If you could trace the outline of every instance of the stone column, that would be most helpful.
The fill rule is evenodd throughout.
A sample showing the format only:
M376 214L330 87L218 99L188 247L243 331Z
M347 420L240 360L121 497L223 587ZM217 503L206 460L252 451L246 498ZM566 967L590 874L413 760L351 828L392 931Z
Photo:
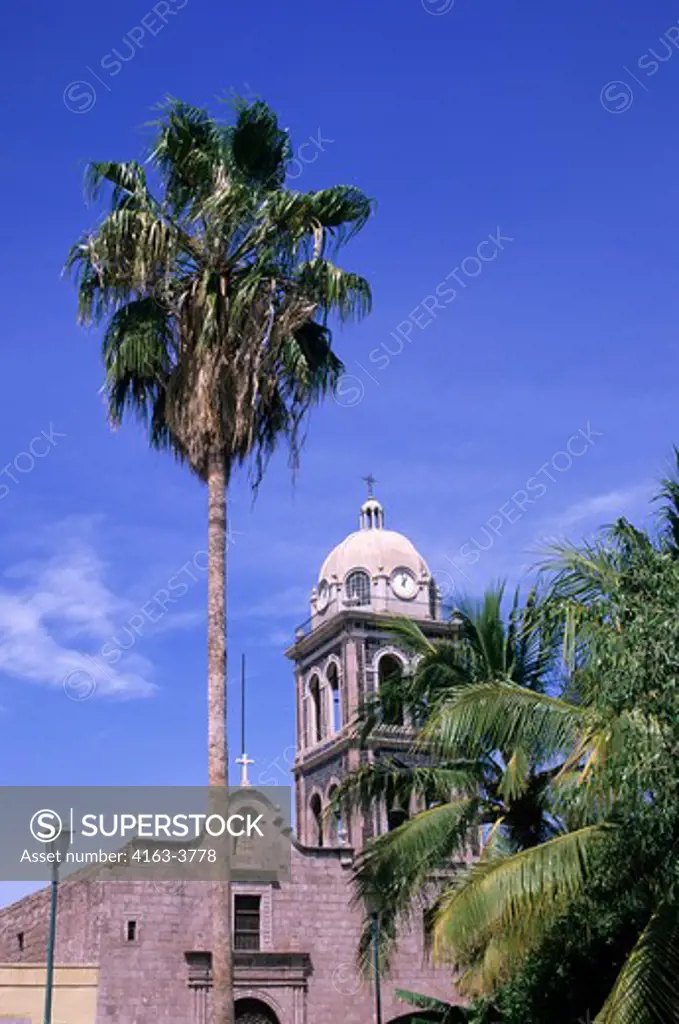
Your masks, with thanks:
M359 645L363 642L360 638L348 635L344 645L344 674L347 697L348 722L353 720L359 705ZM356 849L362 845L363 825L363 816L361 811L357 810L352 815L350 820L346 823L349 831L349 844ZM351 746L347 753L347 767L350 772L359 767L360 761L358 748Z

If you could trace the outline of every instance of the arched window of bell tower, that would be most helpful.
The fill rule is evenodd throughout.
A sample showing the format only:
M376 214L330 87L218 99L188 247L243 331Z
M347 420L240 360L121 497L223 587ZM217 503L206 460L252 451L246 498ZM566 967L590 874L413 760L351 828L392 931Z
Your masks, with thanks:
M393 831L409 820L412 800L412 795L407 792L401 791L395 781L388 780L383 800L381 804L380 813L385 813L387 831Z
M310 704L308 720L309 730L309 744L312 745L321 741L323 737L324 721L320 677L315 673L309 681L308 688Z
M321 798L318 793L314 793L311 798L309 805L312 819L312 845L320 847L324 846L323 839L323 816Z
M392 831L400 826L409 820L409 812L398 800L394 800L389 805L387 811L387 825L388 831Z
M331 661L326 670L326 675L328 686L329 712L329 719L333 733L339 732L342 728L342 718L341 693L339 673L337 665L334 661Z
M378 665L378 688L384 723L388 725L400 726L404 725L404 707L402 695L402 684L405 665L396 655L389 653L381 656Z
M331 821L330 844L334 846L340 846L344 830L342 814L339 808L333 808L332 812ZM328 800L328 805L332 807L332 802L337 792L338 786L336 782L329 787L327 796Z

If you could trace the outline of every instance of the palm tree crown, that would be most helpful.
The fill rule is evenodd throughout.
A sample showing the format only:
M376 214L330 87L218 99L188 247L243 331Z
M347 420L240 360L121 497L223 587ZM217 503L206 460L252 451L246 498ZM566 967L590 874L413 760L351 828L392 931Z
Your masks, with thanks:
M80 320L87 325L109 317L103 347L110 417L117 425L128 408L149 422L152 445L172 448L204 480L212 457L224 459L226 470L253 457L257 481L279 437L289 441L293 462L297 457L305 413L332 385L342 365L331 350L330 317L344 320L367 313L371 302L369 285L362 277L342 270L332 261L337 249L366 223L373 204L357 187L341 186L305 193L284 188L291 151L288 136L265 103L238 104L235 125L220 125L204 111L172 99L164 106L148 162L92 163L86 181L94 198L109 184L112 208L97 227L73 247L66 266L78 275ZM149 182L149 173L158 189L155 195Z

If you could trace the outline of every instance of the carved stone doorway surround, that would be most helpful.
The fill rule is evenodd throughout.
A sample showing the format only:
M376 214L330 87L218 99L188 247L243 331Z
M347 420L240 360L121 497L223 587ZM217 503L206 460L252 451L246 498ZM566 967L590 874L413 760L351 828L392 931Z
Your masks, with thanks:
M307 1024L307 1001L308 979L313 970L310 956L306 953L247 952L239 951L234 953L234 979L238 1022L238 1002L242 1003L242 1024ZM211 954L205 950L185 953L188 970L188 985L193 994L192 1024L209 1024L212 981ZM263 1006L258 1011L261 1020L256 1019L256 1000ZM268 1008L270 1019L266 1020L265 1008Z

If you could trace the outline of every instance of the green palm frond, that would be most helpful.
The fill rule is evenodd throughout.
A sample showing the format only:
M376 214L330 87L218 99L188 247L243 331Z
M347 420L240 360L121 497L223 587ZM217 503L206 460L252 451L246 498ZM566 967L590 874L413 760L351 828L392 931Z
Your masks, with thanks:
M374 210L375 202L354 186L335 186L326 189L305 193L292 190L281 191L267 197L267 223L262 226L265 231L285 231L293 243L298 244L303 238L311 236L310 255L331 257L364 227ZM260 241L265 241L268 236L264 234Z
M463 637L475 657L482 666L485 678L489 678L506 675L508 669L506 635L502 609L505 589L504 581L486 589L481 600L465 597L459 602L457 610L461 618L461 630Z
M658 512L666 542L675 554L679 553L679 446L673 445L674 466L671 475L661 480L661 489L653 500L662 504Z
M296 284L302 292L314 300L319 311L325 318L334 314L343 322L364 317L371 311L372 305L371 289L366 279L356 274L343 271L328 259L314 259L301 265L295 277Z
M552 595L561 599L575 600L583 604L600 602L604 596L613 592L618 584L619 561L615 553L601 538L593 542L585 542L580 546L567 542L558 542L549 545L545 557L540 564L540 568L543 573L552 575L551 585Z
M98 199L105 185L111 185L111 210L119 209L127 204L133 205L133 201L152 202L148 191L145 169L136 161L120 163L109 162L90 162L85 175L85 195L91 201Z
M516 746L506 764L498 790L508 804L517 799L525 792L530 773L530 760L526 749Z
M634 773L640 779L652 773L659 751L671 738L655 716L644 714L640 709L624 710L618 713L591 714L573 746L564 766L564 770L579 769L579 783L589 783L593 777L598 785L605 785L609 766L615 767L623 758L635 765ZM628 769L628 779L632 770L630 765Z
M522 951L522 956L536 945L569 902L584 891L592 857L610 833L610 826L596 825L565 834L511 856L483 859L469 869L458 885L443 896L438 905L433 928L434 951L437 959L464 960L471 950L483 950L493 937Z
M402 698L405 707L410 709L414 721L420 724L430 713L435 704L457 686L463 685L470 680L470 667L458 626L451 627L448 637L433 643L427 639L415 621L396 619L386 627L401 647L417 659L415 672L402 680Z
M126 410L130 409L145 422L152 424L160 396L164 393L172 366L170 361L173 348L170 323L166 313L152 298L129 302L112 316L104 335L102 352L106 375L106 385L111 423L116 426L121 423Z
M426 1012L430 1015L435 1013L437 1024L465 1024L469 1019L468 1011L463 1007L441 1001L435 998L401 989L395 989L394 994L396 998L410 1005ZM414 1018L411 1024L418 1024L418 1019ZM431 1015L426 1019L431 1020Z
M446 692L451 684L451 672L455 671L457 655L453 655L450 644L434 644L427 639L416 622L401 617L385 625L385 630L392 635L400 647L418 658L416 671L412 673L398 673L381 680L379 692L367 696L358 707L353 725L354 733L362 746L366 744L373 730L405 714L414 725L419 725L427 716L440 691ZM459 673L455 677L458 681L462 678Z
M679 906L670 899L662 902L649 921L623 967L604 1006L596 1018L596 1024L674 1024L679 1018L679 987L676 982L679 975Z
M544 756L557 756L570 748L577 737L586 717L584 710L562 699L535 692L507 681L472 684L456 689L448 699L439 703L419 735L418 747L432 750L444 756L453 751L466 750L469 756L494 750L508 751L510 758L515 750L528 750L537 746Z
M195 216L214 189L219 172L228 158L223 129L211 118L206 110L192 106L169 96L160 106L160 117L148 125L157 131L150 160L163 178L165 203L175 217L185 213L189 217Z
M440 645L429 640L415 620L402 617L398 617L384 627L393 634L409 652L422 656L437 653Z
M538 692L545 692L547 681L559 652L560 632L551 611L540 598L537 587L529 591L522 606L520 602L520 592L517 586L507 628L507 674L515 683Z
M481 997L485 998L501 989L525 963L528 954L539 947L549 929L549 925L527 915L511 930L505 930L484 937L480 936L474 946L464 951L461 962L464 966L457 981L458 991L467 998Z
M331 349L331 337L328 329L309 319L281 343L280 365L284 376L284 385L292 389L300 388L310 404L317 402L333 388L344 369L343 364Z
M387 806L395 802L404 807L409 807L414 797L427 803L448 802L454 794L458 796L474 796L483 780L483 768L475 761L464 762L454 765L412 765L395 757L390 757L367 763L345 777L335 791L333 809L348 813L359 808L367 814L383 800Z
M256 185L271 189L278 189L282 187L292 153L288 132L280 127L273 111L262 100L252 103L236 102L237 118L235 126L228 130L231 152L233 156L233 166L248 185Z
M396 940L398 921L408 921L415 911L419 911L434 898L436 886L431 874L436 871L450 873L468 848L473 827L477 819L478 801L461 798L421 812L395 829L371 841L358 856L354 876L356 901L378 907L380 915L381 945L384 960L387 964ZM365 952L370 942L370 922L367 918L358 954Z
M653 540L643 531L638 529L622 516L615 523L601 529L594 541L584 542L579 546L569 542L554 543L549 546L540 567L543 573L551 574L551 596L554 601L575 601L582 607L601 608L606 601L614 600L619 591L622 578L621 574L654 552Z

